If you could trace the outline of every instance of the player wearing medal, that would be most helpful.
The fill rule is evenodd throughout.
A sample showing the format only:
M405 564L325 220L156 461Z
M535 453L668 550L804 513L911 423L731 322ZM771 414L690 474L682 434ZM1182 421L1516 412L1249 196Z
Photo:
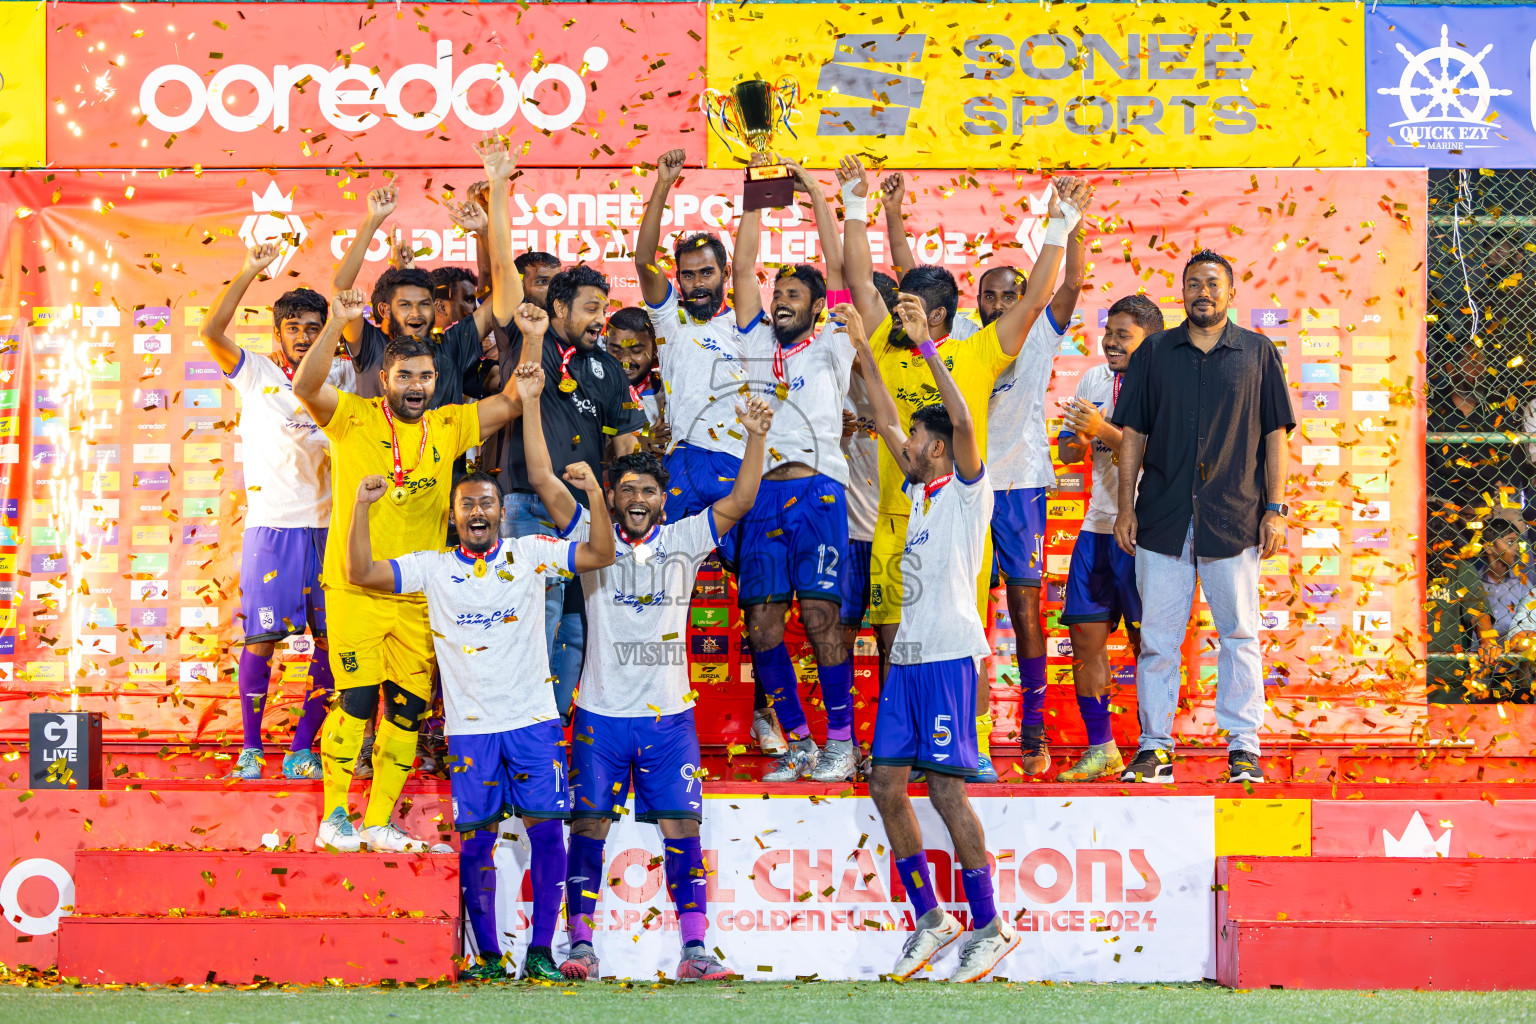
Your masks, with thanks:
M683 169L686 153L679 149L664 152L657 162L656 181L646 205L635 249L635 262L646 310L654 327L666 397L671 448L665 460L671 483L666 500L669 519L676 521L705 509L732 490L744 448L744 438L732 415L734 399L745 377L735 320L725 302L727 255L725 246L714 233L693 233L674 242L675 286L656 262L668 193Z
M545 577L600 569L613 563L614 544L598 480L584 463L568 468L565 478L587 491L598 527L591 539L576 542L544 536L500 538L501 494L494 477L476 471L454 483L450 512L461 542L455 550L420 550L375 561L370 538L370 510L385 494L391 482L381 474L364 477L359 486L349 534L348 580L352 585L390 594L424 594L442 679L455 830L461 832L460 879L479 960L460 975L481 981L507 978L495 912L497 883L493 855L499 821L516 814L522 819L531 848L532 924L522 976L537 980L562 980L552 956L552 939L562 903L566 860L562 820L569 817L570 797L565 775L564 736L551 688L543 626ZM536 393L522 395L526 408L537 408ZM542 445L542 433L533 434L529 444Z
M1046 311L1076 209L1087 185L1075 178L1061 177L1054 180L1045 236L1024 295L974 334L964 337L952 334L959 295L954 278L941 267L906 268L901 280L901 290L923 299L929 331L971 409L986 409L995 384L1024 349L1037 320ZM902 328L888 314L873 281L866 223L850 219L845 226L845 273L864 322L877 325L870 337L870 349L880 361L881 375L904 418L938 398L926 361L916 357ZM900 573L908 504L901 490L903 476L893 458L882 450L880 516L871 553L871 619L888 651L902 616ZM985 678L978 680L976 737L981 751L979 781L996 781L988 747L992 724ZM839 181L855 183L854 195L867 194L866 173L855 158L839 168ZM984 560L989 569L975 581L978 614L985 617L990 597L991 537ZM884 194L888 212L900 199L903 181L888 179ZM988 448L988 426L985 416L975 421L981 447Z
M277 641L309 630L320 653L311 659L309 685L282 769L288 779L319 778L322 768L312 749L333 685L326 647L325 607L319 575L331 505L329 451L320 429L294 398L291 379L302 358L322 334L329 305L322 296L304 287L283 293L272 306L275 359L254 355L239 347L227 333L248 288L281 255L278 243L264 243L249 249L243 267L218 297L200 328L200 337L241 400L240 433L243 444L247 511L241 547L241 615L245 636L239 659L238 685L244 742L231 778L260 779L263 760L261 725L270 686L272 659ZM328 381L344 391L354 386L347 361L334 358L327 372Z
M978 659L991 651L974 599L976 574L985 571L983 559L994 498L968 402L928 336L929 318L919 298L903 292L895 314L932 374L941 403L925 405L912 415L910 436L900 428L896 405L880 376L879 363L866 343L860 317L850 305L834 309L856 344L882 440L906 477L904 488L911 502L901 566L904 591L901 623L891 647L890 667L882 688L871 754L870 790L890 842L896 867L917 916L915 932L907 941L891 974L911 978L961 935L962 924L938 904L920 829L907 788L910 772L925 771L931 803L944 822L961 865L964 893L971 910L973 934L961 953L952 981L981 981L1019 942L1016 932L996 910L982 826L966 795L966 781L976 773L979 756L974 734Z
M423 848L391 822L392 812L415 757L417 727L428 710L434 667L425 600L414 596L381 594L349 584L343 567L353 504L334 501L323 572L328 611L331 661L339 696L322 729L324 801L317 845L355 851L363 841L372 849L400 851ZM432 347L414 338L393 339L384 354L380 400L342 394L324 382L324 362L315 351L332 352L345 324L360 318L367 304L355 290L336 296L326 331L300 364L293 392L330 440L335 488L343 494L354 494L363 477L382 473L391 479L385 500L373 515L382 558L440 545L447 516L453 460L521 413L520 399L510 379L501 393L473 404L430 408L437 377ZM508 183L513 166L504 144L492 139L480 144L491 187L490 235L493 276L503 282L509 261ZM366 725L378 710L381 690L386 711L373 747L374 782L359 832L348 818L347 794ZM491 301L499 323L512 319L516 289L496 287Z
M683 950L676 974L678 980L719 980L727 970L704 946L707 884L699 833L702 816L702 768L687 663L689 604L699 565L754 505L772 412L764 400L752 395L733 409L748 436L742 468L730 492L699 513L674 522L665 513L668 473L653 453L633 452L609 462L607 501L613 514L618 556L611 567L580 575L590 637L573 719L570 778L573 800L566 889L571 950L560 971L569 979L597 979L600 965L592 942L594 905L603 886L603 846L612 822L620 817L633 787L637 820L657 823L663 837L666 882L678 914ZM561 535L578 540L611 528L597 501L584 511L556 477L544 446L529 446L528 471ZM527 364L516 371L524 396L535 395L543 385L543 369ZM537 429L538 403L524 397L528 431Z
M810 195L828 275L807 264L785 266L776 276L768 315L763 311L757 276L761 211L748 211L741 217L733 266L736 314L753 392L774 396L775 413L758 500L724 551L738 569L738 594L756 675L787 738L788 748L763 776L765 782L789 782L808 777L821 782L853 781L858 753L852 738L852 665L841 626L842 581L848 545L847 462L841 450L842 411L854 358L853 348L835 323L817 324L829 302L846 300L842 277L841 242L834 217L819 184L797 165L789 163L797 191ZM799 698L797 673L784 640L785 621L797 597L801 622L813 648L827 720L826 748L818 751ZM862 202L847 202L847 218L864 216ZM753 163L768 159L755 153Z
M1163 313L1146 295L1134 294L1118 299L1109 309L1100 347L1106 361L1089 369L1081 376L1074 397L1065 402L1065 425L1057 441L1060 460L1065 466L1078 463L1090 450L1093 476L1089 506L1072 552L1061 623L1069 628L1077 703L1087 731L1089 746L1076 764L1056 776L1057 782L1085 782L1118 776L1125 767L1111 732L1108 637L1123 619L1131 648L1139 657L1141 609L1134 556L1120 550L1112 534L1118 505L1118 451L1123 432L1110 423L1131 355L1148 335L1164 330Z

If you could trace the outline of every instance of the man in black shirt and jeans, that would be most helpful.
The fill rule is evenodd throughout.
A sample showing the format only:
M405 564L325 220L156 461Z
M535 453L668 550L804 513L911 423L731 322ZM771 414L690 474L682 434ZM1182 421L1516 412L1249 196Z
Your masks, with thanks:
M546 444L556 473L579 461L598 467L609 461L609 445L614 456L626 454L638 448L638 433L646 424L645 414L632 399L622 364L598 345L607 319L608 279L589 266L578 266L556 274L549 285L545 310L529 302L518 308L515 326L527 340L523 347L526 362L539 357L546 377L540 405ZM565 603L565 585L557 580L546 590L546 632L558 708L568 716L579 676L584 645L580 586L572 588L572 602ZM523 444L523 424L520 418L504 430L500 464L504 494L502 535L509 537L559 533L529 481ZM585 501L585 494L572 489L578 501Z
M1229 737L1229 781L1262 782L1258 737L1265 710L1262 662L1257 636L1260 620L1258 582L1260 561L1283 549L1289 508L1284 502L1289 430L1295 425L1282 359L1272 342L1262 334L1239 328L1227 316L1235 290L1232 267L1222 256L1205 249L1192 256L1183 273L1185 323L1148 337L1132 356L1112 419L1124 432L1119 452L1120 510L1113 530L1119 547L1136 557L1138 590L1144 595L1137 690L1142 733L1139 750L1121 781L1173 782L1171 758L1182 662L1181 652L1198 579L1220 639L1215 713L1218 727Z

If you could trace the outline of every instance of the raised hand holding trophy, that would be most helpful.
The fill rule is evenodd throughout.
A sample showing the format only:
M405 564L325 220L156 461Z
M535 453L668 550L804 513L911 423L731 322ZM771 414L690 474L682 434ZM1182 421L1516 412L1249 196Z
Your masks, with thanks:
M718 137L733 151L740 144L751 153L767 154L774 134L781 128L794 136L790 121L801 96L797 80L787 75L772 84L759 77L738 80L726 94L714 89L704 90L703 104L707 119ZM743 207L748 210L782 207L792 202L794 180L788 167L781 163L759 163L747 168L743 189Z

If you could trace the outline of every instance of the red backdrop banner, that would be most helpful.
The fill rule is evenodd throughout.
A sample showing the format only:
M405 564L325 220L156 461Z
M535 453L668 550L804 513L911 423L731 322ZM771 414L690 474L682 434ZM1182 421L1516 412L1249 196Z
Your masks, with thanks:
M705 15L702 4L387 5L374 8L350 4L196 5L63 3L49 9L48 152L52 167L438 166L474 163L470 142L490 133L537 143L530 161L553 166L629 166L636 144L651 149L688 148L691 162L703 161L702 119L696 102L703 80Z
M237 400L196 338L202 311L239 264L244 244L285 234L303 240L270 281L253 287L237 341L256 351L270 350L269 301L300 282L324 290L362 212L362 197L384 172L26 173L0 183L0 461L6 484L0 569L15 598L0 634L0 696L8 700L0 734L18 739L29 708L106 710L108 738L215 739L238 727L231 658L244 501ZM1178 273L1190 252L1207 245L1228 255L1239 271L1235 319L1265 331L1282 351L1298 415L1289 485L1302 527L1292 529L1287 553L1263 566L1264 653L1273 686L1269 740L1355 734L1405 736L1423 708L1422 681L1411 667L1424 622L1417 576L1424 516L1422 378L1425 215L1423 171L1284 171L1103 173L1089 218L1092 265L1077 327L1056 361L1048 418L1096 360L1104 312L1117 297L1142 288L1178 322ZM909 172L910 227L919 261L949 266L970 302L977 266L990 259L1028 266L1040 242L1046 181L1005 172ZM606 172L533 169L515 181L513 244L591 262L612 277L616 304L638 301L630 254L649 182ZM417 243L423 265L475 264L472 241L457 237L438 203L444 189L468 186L473 170L435 168L392 172L403 198L393 222ZM1051 504L1046 597L1054 691L1071 700L1066 630L1056 626L1062 578L1088 496L1084 467L1059 467L1061 489ZM666 230L730 229L739 203L736 172L693 171L676 191ZM1178 725L1186 736L1213 735L1214 636L1200 605L1188 653L1190 705ZM816 233L804 210L775 211L763 241L766 262L816 259ZM994 680L1012 672L1006 612L996 609ZM359 285L370 288L387 246L376 237ZM290 660L284 687L291 699L301 685L302 659ZM743 668L724 665L698 682L737 682ZM720 629L728 616L695 613L695 626ZM887 253L884 231L874 231L877 264ZM269 715L287 716L292 703L273 701ZM284 659L305 653L302 640L285 646Z

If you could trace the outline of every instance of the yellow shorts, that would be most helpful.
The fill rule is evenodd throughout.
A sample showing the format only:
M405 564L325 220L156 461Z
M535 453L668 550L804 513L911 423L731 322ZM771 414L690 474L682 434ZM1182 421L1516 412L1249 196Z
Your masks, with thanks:
M880 511L871 548L870 577L870 605L869 618L872 626L900 623L902 598L901 559L905 543L909 517ZM982 562L983 568L977 580L977 608L984 626L988 623L992 558L992 545L989 531L986 538Z
M430 702L436 662L425 600L378 596L350 588L325 588L330 661L337 690L379 685L388 680Z

